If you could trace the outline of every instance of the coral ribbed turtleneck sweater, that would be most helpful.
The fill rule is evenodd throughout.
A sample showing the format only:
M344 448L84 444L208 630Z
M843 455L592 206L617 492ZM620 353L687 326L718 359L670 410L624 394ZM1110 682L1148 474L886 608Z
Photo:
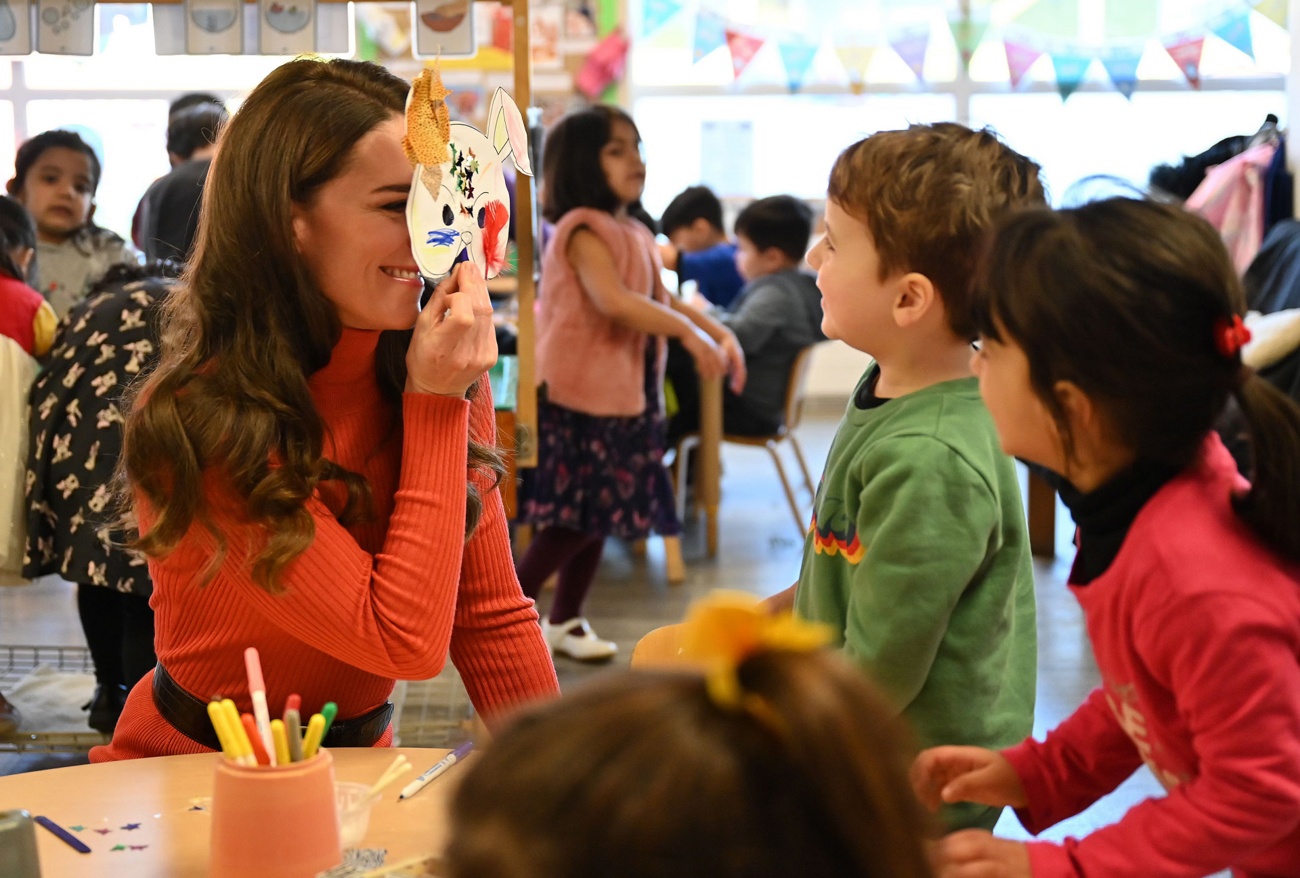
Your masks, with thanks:
M251 710L242 652L250 645L259 649L272 713L277 715L289 693L301 694L304 717L332 699L342 719L362 715L387 700L396 679L426 679L440 672L449 651L478 710L489 717L512 705L559 692L554 671L531 601L522 595L513 567L503 507L498 491L485 492L483 517L468 544L464 539L467 430L483 440L495 436L494 413L486 380L474 402L411 392L402 397L402 427L392 430L392 406L381 394L373 366L379 333L345 329L328 365L310 377L310 390L326 426L325 456L368 479L374 499L374 517L344 528L327 506L334 485L328 485L308 502L316 527L314 542L281 574L285 593L273 596L253 582L247 549L252 528L236 514L217 509L214 520L231 548L215 579L200 587L201 572L217 548L211 536L197 523L167 559L151 561L158 659L180 685L197 697L231 696L242 711ZM111 744L91 750L92 761L202 752L206 749L173 729L153 707L151 672L133 688ZM222 490L217 476L210 472L205 482L209 489ZM379 744L391 743L391 730Z

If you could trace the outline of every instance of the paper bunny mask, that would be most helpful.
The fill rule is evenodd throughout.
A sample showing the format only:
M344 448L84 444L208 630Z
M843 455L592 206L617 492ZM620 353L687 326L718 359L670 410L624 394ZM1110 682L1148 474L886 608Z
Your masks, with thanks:
M424 69L414 82L407 103L407 135L403 146L416 167L408 199L406 215L411 236L413 255L422 274L433 279L448 275L462 251L468 250L470 260L480 267L488 278L496 276L505 264L510 205L503 164L510 157L521 174L532 175L527 149L527 132L516 104L503 89L497 89L490 104L486 134L463 122L450 123L445 98L449 93L442 85L437 69Z

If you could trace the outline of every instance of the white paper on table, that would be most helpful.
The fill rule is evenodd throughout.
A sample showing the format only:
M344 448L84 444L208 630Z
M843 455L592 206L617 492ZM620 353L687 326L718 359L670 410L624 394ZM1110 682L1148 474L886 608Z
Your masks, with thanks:
M94 50L96 19L94 3L90 0L40 0L36 36L36 51L45 54L74 55L92 56Z
M473 56L476 52L475 18L472 0L415 0L412 16L412 32L415 36L414 53L416 57L459 56Z
M32 50L32 22L34 7L26 0L0 0L0 55L23 55L30 54Z
M259 41L261 54L295 55L315 51L316 31L315 27L316 11L316 0L259 0Z
M244 39L241 0L184 0L185 44L187 52L194 55L213 54L241 54L244 50Z

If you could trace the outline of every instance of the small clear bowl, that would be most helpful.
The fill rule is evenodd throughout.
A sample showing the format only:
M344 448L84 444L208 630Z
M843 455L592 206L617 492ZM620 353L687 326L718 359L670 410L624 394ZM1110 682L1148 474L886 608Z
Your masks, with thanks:
M367 784L347 782L336 782L336 808L339 816L341 849L358 848L364 840L368 827L372 807L379 797L365 799L370 788Z

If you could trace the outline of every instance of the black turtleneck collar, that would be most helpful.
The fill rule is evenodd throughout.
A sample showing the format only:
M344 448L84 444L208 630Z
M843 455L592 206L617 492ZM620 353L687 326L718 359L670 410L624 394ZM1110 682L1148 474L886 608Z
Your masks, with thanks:
M1178 467L1140 460L1086 495L1062 479L1056 479L1061 499L1069 509L1078 529L1078 552L1070 577L1070 584L1082 586L1088 584L1105 572L1115 559L1132 524L1140 511L1153 496L1180 471Z

